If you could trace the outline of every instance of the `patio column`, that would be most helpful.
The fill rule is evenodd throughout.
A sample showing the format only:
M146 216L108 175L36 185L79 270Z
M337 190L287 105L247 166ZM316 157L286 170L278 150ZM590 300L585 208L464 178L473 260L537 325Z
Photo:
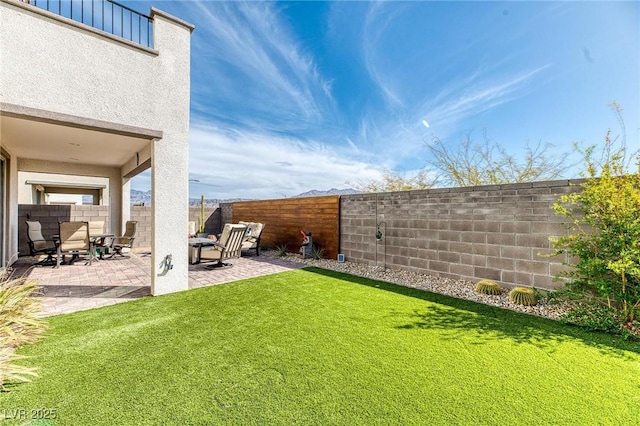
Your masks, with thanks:
M188 224L188 156L187 133L175 133L171 134L167 132L163 139L153 142L152 153L152 239L151 290L153 295L160 295L188 289L188 253L187 246Z
M120 235L125 231L125 223L131 219L131 213L130 192L131 186L130 179L126 177L123 177L121 186L122 190L121 198L122 198L120 214L120 220L119 229L113 231L115 234Z
M151 290L153 295L160 295L188 289L188 163L189 149L188 145L190 94L190 49L192 25L154 8L151 14L154 21L154 46L159 52L167 51L171 53L159 55L159 65L162 69L163 78L156 81L156 98L146 100L156 115L158 122L157 128L163 132L162 138L153 140L151 148L152 230L152 239Z

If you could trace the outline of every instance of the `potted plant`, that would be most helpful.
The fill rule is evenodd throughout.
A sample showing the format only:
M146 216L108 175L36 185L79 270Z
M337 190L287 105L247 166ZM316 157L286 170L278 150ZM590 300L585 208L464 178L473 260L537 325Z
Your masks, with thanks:
M198 231L196 235L196 237L200 238L204 238L208 237L208 233L205 232L206 219L205 216L205 196L201 194L201 204L200 208L201 208L200 216L198 219Z

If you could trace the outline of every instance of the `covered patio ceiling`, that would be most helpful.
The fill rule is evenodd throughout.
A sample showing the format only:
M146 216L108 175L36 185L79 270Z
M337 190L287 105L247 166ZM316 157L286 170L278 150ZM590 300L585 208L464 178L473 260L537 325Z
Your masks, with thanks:
M162 132L56 113L34 109L14 108L10 105L2 104L0 108L0 138L2 145L19 158L112 167L122 167L131 162L135 163L136 168L149 161L148 154L150 141L162 138ZM144 156L139 154L145 150Z

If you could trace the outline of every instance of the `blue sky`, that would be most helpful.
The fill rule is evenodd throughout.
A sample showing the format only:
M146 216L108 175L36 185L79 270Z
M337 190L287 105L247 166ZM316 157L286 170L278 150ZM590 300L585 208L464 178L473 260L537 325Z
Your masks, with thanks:
M144 13L153 5L193 24L191 62L190 178L201 181L190 183L190 197L225 198L280 198L313 189L345 188L354 183L378 178L384 168L409 175L429 158L423 144L437 137L454 149L469 132L479 141L485 128L489 138L517 154L528 143L553 143L557 152L569 151L574 141L590 144L601 143L608 128L619 135L619 123L608 105L614 99L622 105L628 145L640 147L640 2L302 2L132 1L124 3ZM149 189L149 174L135 178L133 189ZM576 168L567 168L566 177L575 177Z

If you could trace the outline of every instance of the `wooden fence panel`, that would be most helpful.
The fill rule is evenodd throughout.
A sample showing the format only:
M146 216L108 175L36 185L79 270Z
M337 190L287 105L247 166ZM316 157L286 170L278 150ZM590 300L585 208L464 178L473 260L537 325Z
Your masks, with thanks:
M265 227L261 237L262 245L273 247L285 244L290 252L297 252L302 242L301 230L310 231L315 245L325 250L325 257L335 259L339 249L339 234L340 196L324 196L320 197L292 198L269 200L234 202L232 210L234 224L239 221L258 222L264 223Z

